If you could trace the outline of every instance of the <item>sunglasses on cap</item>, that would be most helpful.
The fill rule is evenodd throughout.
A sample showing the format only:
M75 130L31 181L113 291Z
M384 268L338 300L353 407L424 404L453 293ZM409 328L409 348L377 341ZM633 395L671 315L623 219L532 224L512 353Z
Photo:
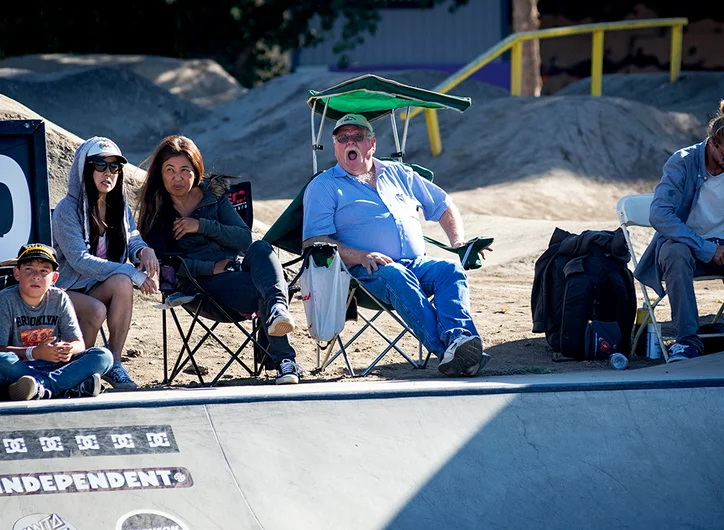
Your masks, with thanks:
M338 142L344 144L349 142L350 140L356 143L362 142L368 135L364 133L355 133L350 135L344 134L338 135L333 138Z
M90 161L87 163L94 165L94 170L102 173L109 169L112 174L118 174L122 168L124 164L117 162L94 161Z

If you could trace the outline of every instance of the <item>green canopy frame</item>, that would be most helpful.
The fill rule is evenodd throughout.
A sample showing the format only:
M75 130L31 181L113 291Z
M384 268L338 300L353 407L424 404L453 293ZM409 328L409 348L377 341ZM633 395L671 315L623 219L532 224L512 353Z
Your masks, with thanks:
M433 109L450 109L462 112L471 105L471 98L444 94L407 85L371 74L367 74L349 80L322 91L310 90L307 102L311 109L311 123L313 166L314 173L318 172L316 151L323 148L321 141L325 119L335 122L347 113L361 114L370 122L388 115L390 116L394 139L397 152L392 155L401 162L405 150L409 121L405 120L401 143L399 137L395 117L395 110L405 108L408 116L412 107L421 107ZM318 130L316 126L316 114L320 114L322 118Z

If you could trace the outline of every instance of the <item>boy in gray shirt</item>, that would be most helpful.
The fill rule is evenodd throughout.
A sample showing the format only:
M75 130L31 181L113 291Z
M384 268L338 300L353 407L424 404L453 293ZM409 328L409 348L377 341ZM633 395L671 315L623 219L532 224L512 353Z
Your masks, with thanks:
M28 244L20 248L12 274L19 284L0 290L0 386L8 385L8 392L11 400L47 399L53 397L68 397L97 396L101 390L101 376L111 367L113 360L111 352L105 348L95 347L86 350L81 331L71 302L66 293L53 286L58 277L58 264L54 249L42 244Z

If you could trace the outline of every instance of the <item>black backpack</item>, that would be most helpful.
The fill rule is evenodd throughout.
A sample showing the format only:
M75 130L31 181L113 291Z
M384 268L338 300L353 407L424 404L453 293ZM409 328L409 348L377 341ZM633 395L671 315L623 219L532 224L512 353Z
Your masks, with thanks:
M546 340L553 350L567 357L579 359L595 359L606 358L617 350L627 355L636 311L636 299L633 276L627 265L630 257L621 228L614 231L585 231L579 236L556 228L548 249L537 261L531 301L533 313L533 332L546 334Z

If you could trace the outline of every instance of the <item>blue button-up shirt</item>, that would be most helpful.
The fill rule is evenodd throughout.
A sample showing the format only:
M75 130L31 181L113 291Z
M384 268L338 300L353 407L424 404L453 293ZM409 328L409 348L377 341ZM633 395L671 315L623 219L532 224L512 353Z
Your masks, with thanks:
M425 179L404 164L374 159L377 178L377 189L347 173L339 164L315 177L306 188L304 199L303 240L319 236L328 236L349 247L384 254L395 260L420 256L426 253L418 209L422 211L426 220L437 221L453 201L440 187Z
M674 153L664 165L662 179L656 187L650 209L650 221L656 232L652 240L640 260L634 274L641 282L653 288L659 296L663 296L662 274L658 262L660 248L667 239L683 243L690 247L695 258L706 263L711 262L718 244L704 239L685 224L699 197L702 184L709 177L705 165L705 154L707 139L697 144L681 149Z

